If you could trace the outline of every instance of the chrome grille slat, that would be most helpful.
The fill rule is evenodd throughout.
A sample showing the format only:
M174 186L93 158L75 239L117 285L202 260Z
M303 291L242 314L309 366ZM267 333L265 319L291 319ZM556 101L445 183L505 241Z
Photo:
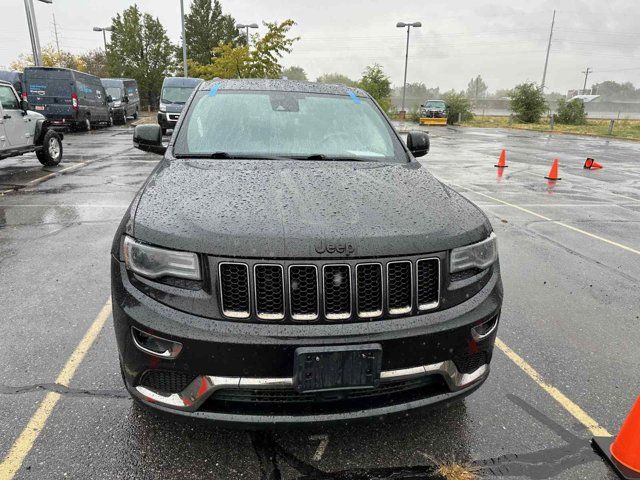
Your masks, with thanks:
M419 311L431 310L439 306L440 298L440 258L417 259L416 266L417 303Z
M356 309L357 313L360 318L373 318L381 316L383 312L383 297L384 289L383 285L382 264L378 263L364 263L356 265L356 299L357 305Z
M298 321L311 321L316 320L319 316L318 270L315 265L291 265L289 268L289 301L292 319Z
M248 265L243 263L229 262L221 262L218 269L219 279L221 309L224 316L237 319L244 319L250 317L249 280Z
M351 267L347 264L332 264L323 266L323 285L325 318L329 321L350 319L352 313L351 302L352 295L351 286Z
M256 315L259 319L268 320L283 320L285 315L284 306L284 282L283 267L278 264L258 264L254 266L254 290L256 311Z
M408 260L396 261L387 263L387 301L389 314L394 315L405 314L411 312L413 303L413 295L412 262Z

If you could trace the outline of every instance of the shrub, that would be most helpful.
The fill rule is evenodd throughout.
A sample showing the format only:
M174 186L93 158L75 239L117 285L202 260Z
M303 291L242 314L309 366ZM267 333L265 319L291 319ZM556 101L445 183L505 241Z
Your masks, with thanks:
M519 120L525 123L535 123L539 121L541 117L548 109L547 103L542 92L534 82L520 84L515 87L509 96L511 100L510 104L511 110L515 113Z
M458 93L454 91L449 91L442 96L447 106L447 123L451 125L457 122L460 115L462 121L467 121L473 119L473 114L471 110L471 103L464 93Z
M557 102L557 113L554 117L555 122L559 124L580 125L586 124L586 114L583 100L576 99L569 101L561 97Z

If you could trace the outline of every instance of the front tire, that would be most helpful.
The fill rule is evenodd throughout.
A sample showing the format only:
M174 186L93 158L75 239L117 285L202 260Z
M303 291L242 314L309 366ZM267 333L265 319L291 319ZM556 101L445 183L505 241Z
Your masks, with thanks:
M54 130L48 130L45 134L43 141L42 148L35 153L38 159L43 166L56 166L61 162L63 153L63 147L61 138Z

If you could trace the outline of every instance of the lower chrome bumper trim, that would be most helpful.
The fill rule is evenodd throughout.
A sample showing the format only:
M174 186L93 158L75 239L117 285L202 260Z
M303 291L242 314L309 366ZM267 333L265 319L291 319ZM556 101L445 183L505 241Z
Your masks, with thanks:
M293 378L260 378L238 377L225 377L202 375L196 378L181 393L166 394L155 391L143 386L135 386L135 393L148 402L183 411L190 412L196 412L206 400L217 391L223 389L293 388ZM454 362L450 360L433 364L397 370L382 371L380 381L385 382L410 379L424 376L437 375L442 376L450 390L454 392L475 383L486 375L489 369L488 364L483 365L471 373L461 373L457 368Z

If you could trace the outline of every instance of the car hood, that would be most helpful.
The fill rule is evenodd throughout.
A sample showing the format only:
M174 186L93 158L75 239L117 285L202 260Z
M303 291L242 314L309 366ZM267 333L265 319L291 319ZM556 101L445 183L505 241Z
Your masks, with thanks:
M165 160L160 163L147 182L134 214L134 236L142 241L170 248L223 256L287 258L327 258L351 255L361 257L421 254L445 250L482 240L490 234L491 227L485 215L472 203L434 178L420 163L390 164L367 162L350 162L235 160Z

